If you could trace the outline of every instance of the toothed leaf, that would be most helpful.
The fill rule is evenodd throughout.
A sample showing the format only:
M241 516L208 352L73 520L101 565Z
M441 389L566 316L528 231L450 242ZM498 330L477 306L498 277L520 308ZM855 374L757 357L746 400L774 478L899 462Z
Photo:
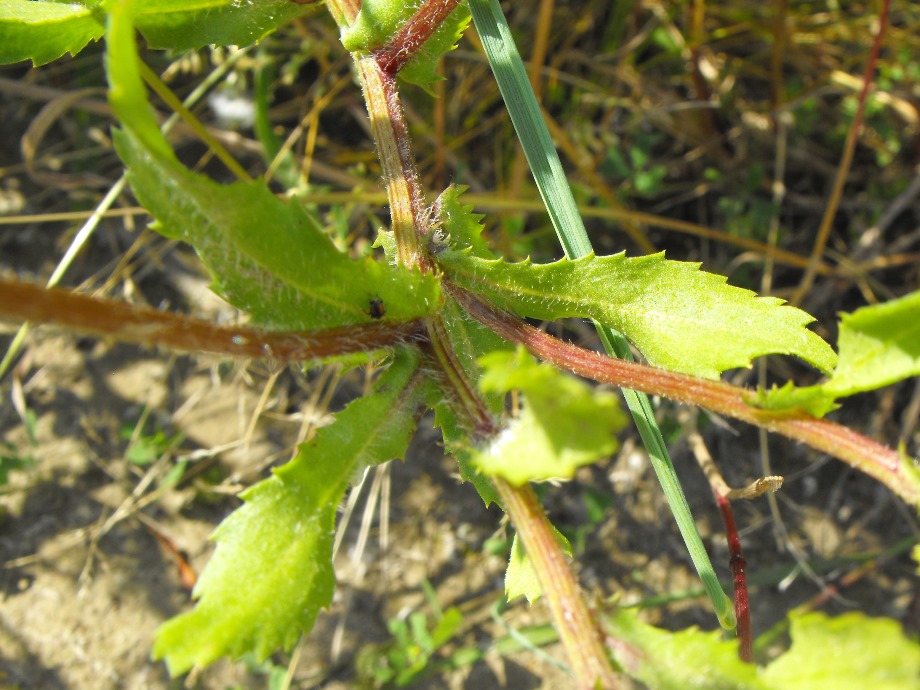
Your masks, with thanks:
M814 318L774 297L760 297L751 291L727 285L725 277L700 271L699 264L665 260L663 254L632 258L620 254L603 257L590 255L574 260L565 259L551 264L511 263L481 259L468 252L445 250L437 255L437 262L451 280L464 287L488 295L526 317L548 320L566 317L589 317L624 334L653 365L713 379L726 369L750 366L752 358L767 354L794 354L826 372L833 368L837 356L826 342L805 327Z
M618 609L611 615L602 616L601 621L608 634L611 656L626 674L641 681L648 687L660 690L778 690L782 687L769 684L759 678L757 667L743 662L738 657L738 642L725 640L719 631L706 632L693 628L673 632L654 627L639 620L636 611L629 609Z
M309 631L320 609L330 605L335 583L332 565L332 549L336 510L351 480L364 467L403 456L416 423L416 415L420 400L414 381L417 359L402 352L376 384L374 393L351 403L302 447L296 459L274 471L274 476L250 488L241 496L246 503L223 522L214 534L218 546L195 588L196 608L166 622L158 630L153 652L155 658L165 658L171 674L182 674L193 666L204 666L223 656L238 657L252 652L260 661L278 649L290 649L304 630Z
M765 409L776 410L803 409L819 417L838 407L835 401L840 398L883 387L904 379L920 375L920 292L914 292L901 298L880 304L861 308L850 314L842 314L838 336L839 362L829 380L819 385L797 388L789 384L782 388L759 392L751 399L751 404Z
M31 59L36 67L56 59L67 53L74 55L81 51L90 41L98 40L105 31L105 14L96 6L100 3L85 4L27 0L4 0L0 5L0 64L7 64Z
M193 244L214 278L215 289L231 303L250 314L258 324L301 330L367 322L381 314L370 307L378 299L387 319L403 320L431 313L440 304L439 290L436 278L367 258L355 260L336 248L314 218L296 200L284 201L277 199L263 180L220 185L181 166L157 127L139 77L132 30L120 10L115 11L109 36L108 72L111 84L110 100L125 129L114 134L117 149L128 168L128 178L137 197L158 220L157 231Z
M399 78L406 82L422 87L431 95L435 95L433 87L435 83L444 78L437 74L437 67L440 60L445 54L455 49L463 33L470 22L470 13L466 4L460 4L447 18L415 55L398 73Z
M350 51L372 51L386 44L416 12L422 3L418 0L406 2L400 0L363 0L360 10L353 23L342 31L341 38L344 47ZM398 74L402 80L422 87L432 93L432 85L441 78L436 74L437 65L442 56L454 48L470 21L470 11L464 3L455 8Z
M452 184L440 195L435 205L436 213L436 223L440 231L446 235L449 245L456 249L470 248L471 254L484 259L494 259L494 255L483 237L482 215L474 213L472 205L466 205L461 202L460 196L466 191L466 187Z
M839 362L831 378L824 386L826 390L840 397L881 387L909 377L920 375L920 290L892 301L859 309L851 314L842 314L838 339Z
M523 595L531 605L542 596L543 591L535 570L520 541L519 537L515 533L505 577L505 593L509 602ZM572 556L572 546L566 537L553 526L553 531L561 547L568 556Z
M787 382L781 387L774 386L767 390L759 389L753 394L749 395L748 403L762 409L775 411L779 413L805 412L819 418L840 407L835 402L835 396L830 394L821 386L796 387L792 382Z

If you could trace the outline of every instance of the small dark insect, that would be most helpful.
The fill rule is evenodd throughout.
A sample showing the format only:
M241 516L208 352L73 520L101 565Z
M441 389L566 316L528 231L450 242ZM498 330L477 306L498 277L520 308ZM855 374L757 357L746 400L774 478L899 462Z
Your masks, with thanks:
M372 319L381 319L386 313L386 309L382 300L378 298L374 298L370 300L370 308L369 313Z

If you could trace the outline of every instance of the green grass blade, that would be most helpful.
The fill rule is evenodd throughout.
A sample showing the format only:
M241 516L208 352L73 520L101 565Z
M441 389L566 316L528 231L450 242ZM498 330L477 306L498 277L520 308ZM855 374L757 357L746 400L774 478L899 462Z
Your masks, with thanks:
M470 0L469 4L477 30L533 175L558 237L567 257L576 258L589 254L593 251L565 175L512 35L497 0Z
M510 30L497 0L469 0L473 20L539 190L566 256L574 259L590 254L593 250L573 196ZM647 396L624 388L623 393L692 559L722 626L732 630L736 624L732 604L719 583L709 558L703 546ZM633 359L625 337L612 329L596 324L602 341L608 353L624 359Z

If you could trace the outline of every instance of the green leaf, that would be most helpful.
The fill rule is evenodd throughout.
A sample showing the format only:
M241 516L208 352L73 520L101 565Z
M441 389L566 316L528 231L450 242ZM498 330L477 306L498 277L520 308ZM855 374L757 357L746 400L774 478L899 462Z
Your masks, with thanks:
M307 11L308 7L285 0L260 0L256 2L240 2L236 0L135 0L131 5L138 27L150 47L177 50L196 49L209 44L228 45L248 45ZM49 62L69 52L74 56L91 41L99 39L104 31L106 10L118 3L89 0L69 3L45 0L1 0L0 5L0 65L30 59L37 65Z
M440 194L434 205L435 224L442 233L446 233L450 246L456 249L470 249L472 255L485 259L491 259L496 258L482 235L483 229L482 221L483 215L474 213L472 205L461 204L460 196L468 188L452 184Z
M797 388L790 384L767 391L759 391L751 400L751 404L771 410L803 409L819 417L838 407L834 402L839 398L883 387L907 378L920 375L920 291L885 303L861 308L850 314L842 314L838 337L839 361L829 380L819 385Z
M363 0L360 11L351 25L342 30L341 39L344 47L350 51L372 51L386 44L416 12L421 5L421 1L405 2L401 0ZM440 26L401 70L398 75L402 80L422 87L431 92L431 87L440 77L436 74L437 64L443 55L456 48L457 42L470 21L469 8L464 4L459 4Z
M531 605L542 595L542 587L539 582L536 572L516 533L513 540L505 577L505 593L509 602L520 596L524 596ZM553 526L553 531L563 549L568 556L572 556L572 546L566 537Z
M520 413L486 446L473 450L473 463L483 473L490 476L499 476L516 485L551 479L570 479L579 467L596 461L613 453L617 446L616 432L626 423L616 395L609 391L595 389L549 365L539 364L521 348L516 353L494 352L479 359L484 372L479 384L484 391L503 394L516 389L523 393Z
M0 65L31 59L36 66L47 63L60 57L66 53L77 54L91 41L98 40L105 31L105 15L99 6L102 2L65 3L43 0L3 0L0 4Z
M611 615L602 617L602 624L608 632L609 647L613 660L630 676L657 690L777 690L785 686L767 684L758 677L757 667L739 660L737 640L723 641L721 631L704 632L694 628L673 632L656 628L640 621L636 612L626 609L619 609ZM833 685L814 685L810 688L837 688Z
M470 21L470 13L466 4L460 4L447 18L428 40L423 45L412 59L399 71L398 76L401 80L421 87L434 97L433 84L442 79L437 73L437 67L440 60L445 54L455 49L459 40Z
M129 181L139 200L158 220L157 231L193 244L214 278L214 289L235 306L249 313L257 323L300 330L369 322L376 316L370 304L379 299L389 320L402 321L432 313L439 305L437 280L416 271L377 262L370 257L354 260L338 250L306 210L295 199L284 203L276 198L262 181L221 186L145 151L129 129L115 135L118 150L129 171Z
M593 250L568 181L519 52L498 0L468 0L476 29L481 39L484 52L493 71L551 222L567 258L575 259L592 254ZM726 629L734 629L734 612L729 599L721 588L694 522L647 395L628 389L621 390L663 489L689 552L721 624ZM600 340L609 355L631 360L632 354L625 336L608 325L595 321ZM626 4L618 3L613 17L619 16Z
M551 264L513 263L480 259L468 252L446 250L437 254L437 261L451 281L504 303L523 316L548 320L567 317L587 317L624 334L654 366L714 379L725 369L750 366L751 358L767 354L795 354L824 371L830 371L837 360L834 351L818 336L804 327L815 319L775 297L760 297L751 291L727 285L725 277L700 271L699 264L666 260L662 254L631 258L622 253L604 257L590 255L574 260L564 259Z
M816 688L833 688L837 690L900 690L917 687L920 676L920 645L906 638L899 623L892 619L870 618L860 613L855 612L832 618L822 613L795 614L791 619L791 633L792 645L790 650L768 665L762 674L763 679L773 686L785 690L812 690Z
M251 651L261 661L278 648L290 649L302 632L310 629L320 609L329 605L333 592L332 547L336 510L351 480L364 467L403 456L416 423L418 410L417 359L406 350L401 352L376 385L372 394L348 404L331 425L322 428L310 442L304 443L296 459L274 471L274 476L250 488L242 496L245 503L219 526L214 535L218 548L195 587L196 608L166 622L158 631L153 652L155 658L165 658L171 674L180 674L195 666L204 666L223 656L238 657Z
M197 49L210 44L247 46L254 43L273 31L315 8L287 0L136 0L136 25L151 48L175 50Z
M762 409L774 411L781 415L790 413L805 412L819 418L840 407L835 402L835 397L827 393L821 386L797 387L790 381L779 387L775 385L768 389L760 389L747 395L748 404Z
M361 3L361 8L352 24L341 30L341 41L346 50L352 52L361 50L369 52L384 45L417 10L420 4L419 0L407 3L396 0L366 0Z
M375 299L384 305L387 319L400 321L431 313L440 306L439 287L435 277L366 258L355 260L337 249L312 216L295 200L279 201L262 180L220 185L183 167L178 161L156 125L139 76L130 25L121 6L115 6L109 34L108 68L111 85L110 100L125 129L115 133L116 146L129 171L129 180L138 199L157 219L159 232L192 243L214 277L216 290L234 305L248 312L259 324L302 330L367 322L375 317L370 305Z
M831 378L823 387L836 396L847 396L859 392L875 389L909 377L920 375L920 290L901 298L884 303L859 309L851 314L842 314L838 339L839 362Z
M470 439L471 432L459 423L449 401L439 395L430 402L435 413L433 425L441 431L445 449L458 463L459 474L462 481L471 483L483 501L487 508L494 503L499 504L498 494L488 478L475 467L472 461L472 453L473 445Z

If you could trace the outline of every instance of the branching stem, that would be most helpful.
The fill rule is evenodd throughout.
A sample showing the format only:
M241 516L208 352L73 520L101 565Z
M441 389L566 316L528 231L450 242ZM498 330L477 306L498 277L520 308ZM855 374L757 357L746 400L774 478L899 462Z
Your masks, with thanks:
M395 81L395 73L418 49L456 5L456 0L431 0L375 55L353 55L368 110L389 201L399 263L429 272L433 267L426 245L430 229L430 221ZM597 626L591 618L577 582L555 538L550 524L529 487L514 487L500 481L497 486L504 508L520 533L526 551L530 554L561 637L580 688L618 687ZM440 370L442 383L453 400L455 412L462 423L480 440L496 432L497 426L474 384L458 361L441 314L426 320L431 362ZM334 14L346 15L342 0L331 0Z
M745 398L746 390L728 384L616 359L561 341L524 323L510 314L496 309L476 296L455 288L450 292L469 314L506 339L523 345L537 357L590 379L669 398L676 401L696 405L744 421L803 443L837 458L881 482L912 505L920 505L920 486L909 468L896 451L840 425L799 412L781 415L749 405Z
M48 289L20 282L0 280L0 319L52 323L86 334L113 337L120 340L190 352L206 352L233 357L266 358L288 362L299 362L376 350L419 339L423 332L421 319L396 324L379 322L308 332L284 332L242 327L221 327L205 321L119 302L99 299L61 289Z

